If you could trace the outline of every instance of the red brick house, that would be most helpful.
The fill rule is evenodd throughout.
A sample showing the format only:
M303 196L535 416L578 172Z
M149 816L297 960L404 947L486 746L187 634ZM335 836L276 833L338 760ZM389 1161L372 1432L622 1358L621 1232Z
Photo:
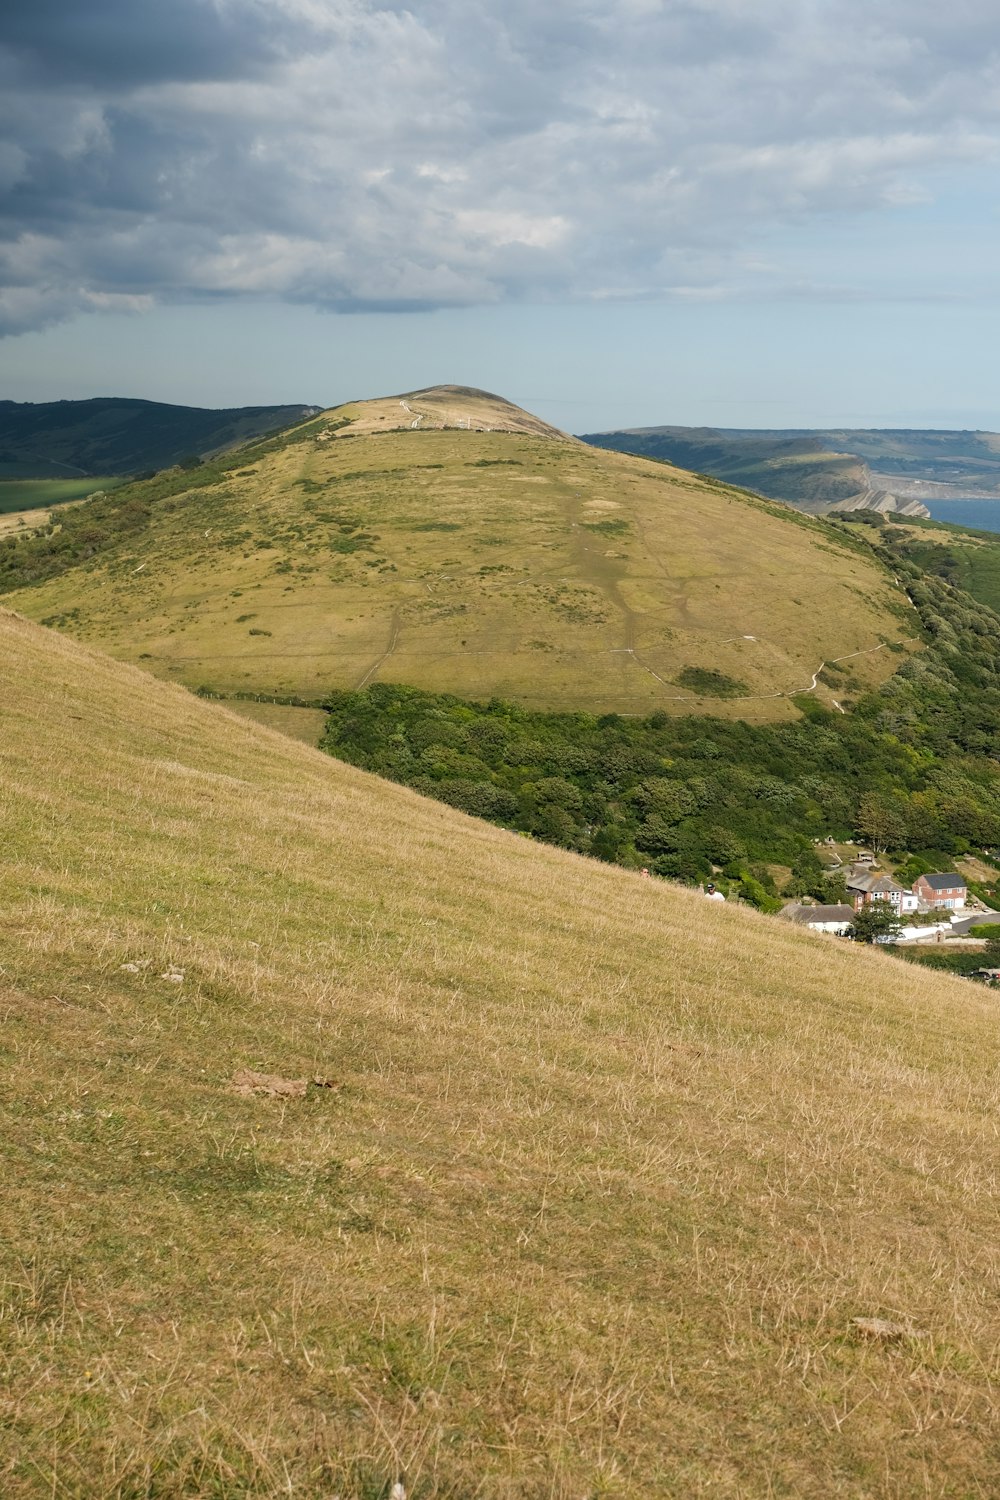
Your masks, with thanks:
M966 883L962 877L953 873L933 873L919 876L913 883L913 890L925 904L932 908L956 910L964 908L966 902L967 888Z

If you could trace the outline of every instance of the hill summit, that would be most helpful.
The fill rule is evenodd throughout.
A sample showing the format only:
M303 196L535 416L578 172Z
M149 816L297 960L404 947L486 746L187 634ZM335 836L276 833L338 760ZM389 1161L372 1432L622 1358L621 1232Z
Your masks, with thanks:
M447 384L427 388L397 396L367 400L334 409L350 422L345 429L346 434L367 434L398 430L455 430L519 433L570 441L569 436L502 397L476 388Z
M181 473L164 474L62 513L48 535L0 543L0 587L15 608L195 688L311 698L384 680L472 697L504 696L532 707L627 713L710 711L759 719L791 717L802 691L832 701L835 692L821 677L826 663L846 663L846 691L859 692L889 676L916 630L905 592L863 544L789 508L669 466L586 446L495 395L453 385L333 408L284 433Z

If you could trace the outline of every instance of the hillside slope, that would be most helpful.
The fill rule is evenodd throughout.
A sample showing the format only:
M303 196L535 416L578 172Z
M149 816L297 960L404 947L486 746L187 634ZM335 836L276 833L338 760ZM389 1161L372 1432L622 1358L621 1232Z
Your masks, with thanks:
M4 844L0 1049L4 1192L0 1200L0 1487L5 1497L333 1495L368 1500L402 1479L408 1495L566 1500L584 1495L883 1496L995 1494L1000 1483L997 1455L996 997L634 875L541 847L417 798L0 611ZM241 1070L333 1083L296 1097L244 1097L232 1084ZM913 1331L880 1341L851 1322L877 1316Z
M162 477L64 514L60 533L0 550L0 584L14 607L189 686L312 697L382 679L471 696L503 695L534 706L634 713L704 709L759 718L791 717L791 693L826 689L813 678L823 662L849 657L861 686L884 680L899 662L887 647L916 634L904 595L863 546L781 507L659 465L586 447L493 396L447 388L336 409L274 440L184 476ZM725 699L690 689L691 674L722 673Z
M0 479L122 475L168 467L190 456L212 453L297 422L317 409L300 405L207 409L125 398L98 398L41 403L0 402Z

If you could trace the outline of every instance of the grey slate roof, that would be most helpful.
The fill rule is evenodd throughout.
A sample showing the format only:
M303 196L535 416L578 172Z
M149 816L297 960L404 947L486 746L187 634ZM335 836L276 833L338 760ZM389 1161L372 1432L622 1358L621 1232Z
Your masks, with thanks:
M924 874L919 878L926 882L933 890L941 890L953 888L966 888L966 880L958 874L950 873Z
M801 905L785 909L783 914L791 920L804 925L812 922L825 923L850 923L855 915L854 909L848 904L807 906Z
M888 876L872 874L850 876L846 882L848 889L877 894L888 894L902 891L904 888Z

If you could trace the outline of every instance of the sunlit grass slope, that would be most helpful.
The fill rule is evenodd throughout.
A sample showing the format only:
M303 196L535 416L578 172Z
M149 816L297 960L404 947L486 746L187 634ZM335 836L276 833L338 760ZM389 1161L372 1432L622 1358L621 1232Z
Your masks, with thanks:
M997 1494L997 999L982 991L510 835L379 781L27 623L0 614L4 845L0 971L0 1258L0 1493L7 1496L384 1496L398 1480L409 1497L756 1496L981 1496ZM239 1097L230 1080L241 1069L335 1083L288 1099ZM851 1319L878 1316L913 1332L888 1343L861 1337Z
M711 711L763 719L793 715L790 694L831 691L813 677L824 661L847 659L858 689L882 680L899 664L888 645L915 634L904 594L862 548L815 521L667 466L586 447L495 397L446 389L348 406L327 414L208 485L154 504L150 524L91 561L8 597L15 608L189 686L309 697L382 679L471 696L505 695L531 706L633 713ZM701 697L680 679L685 668L710 669L730 680L727 699Z

